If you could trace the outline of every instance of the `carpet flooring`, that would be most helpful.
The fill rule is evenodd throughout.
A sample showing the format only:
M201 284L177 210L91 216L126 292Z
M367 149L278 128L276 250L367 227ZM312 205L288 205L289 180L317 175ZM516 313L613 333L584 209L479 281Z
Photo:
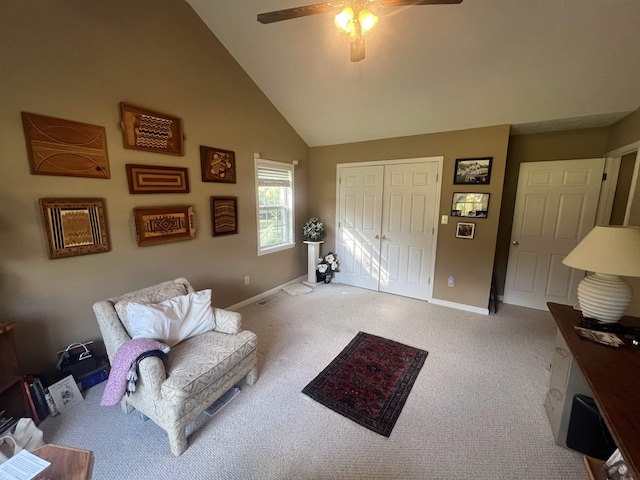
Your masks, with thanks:
M268 305L251 304L241 308L243 327L257 333L259 378L253 386L240 385L241 392L213 418L203 414L189 428L189 448L178 458L170 454L166 433L150 421L143 422L135 413L125 414L117 407L99 407L104 382L86 391L86 399L70 411L42 422L45 441L95 451L94 480L132 479L213 479L416 480L446 478L468 480L585 480L580 454L555 445L544 407L556 329L551 313L501 304L497 314L485 316L410 299L332 283L319 285L311 294L292 296L280 291ZM429 351L429 355L389 439L351 422L301 393L301 389L330 363L360 330Z
M305 394L334 411L379 434L389 437L428 354L427 352L381 337L360 331L338 356L313 380L301 391Z

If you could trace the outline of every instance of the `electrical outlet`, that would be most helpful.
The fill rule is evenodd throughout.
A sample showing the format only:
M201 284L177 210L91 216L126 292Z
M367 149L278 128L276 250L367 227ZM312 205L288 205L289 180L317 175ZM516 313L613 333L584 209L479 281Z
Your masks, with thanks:
M250 283L250 276L248 275L244 277L244 283L245 285L249 285Z
M452 275L448 277L448 287L454 287L455 281L454 276Z
M441 218L441 224L448 224L448 215L442 215Z

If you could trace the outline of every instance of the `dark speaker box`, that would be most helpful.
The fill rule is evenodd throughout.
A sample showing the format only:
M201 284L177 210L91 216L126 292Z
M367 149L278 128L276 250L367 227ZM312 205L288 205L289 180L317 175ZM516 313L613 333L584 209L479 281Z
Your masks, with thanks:
M568 447L589 456L602 460L607 460L617 447L596 405L594 400L590 397L582 395L575 395L573 401L566 442Z

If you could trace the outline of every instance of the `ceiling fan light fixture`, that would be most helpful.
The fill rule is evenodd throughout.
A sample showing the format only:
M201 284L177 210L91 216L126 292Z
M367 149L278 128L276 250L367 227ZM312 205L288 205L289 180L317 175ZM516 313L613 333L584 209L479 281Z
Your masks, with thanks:
M359 14L358 18L362 29L362 34L366 34L368 32L376 25L378 21L378 17L369 11L364 8Z
M354 23L355 15L353 9L349 7L345 7L340 13L338 13L335 17L334 23L338 29L344 33L348 34L352 34L355 29Z

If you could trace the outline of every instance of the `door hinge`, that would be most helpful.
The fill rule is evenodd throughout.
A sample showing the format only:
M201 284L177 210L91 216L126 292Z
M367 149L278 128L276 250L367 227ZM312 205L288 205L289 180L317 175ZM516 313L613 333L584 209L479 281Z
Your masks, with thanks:
M607 179L607 173L603 173L602 181L606 181Z
M429 276L428 280L428 284L429 286L431 282L431 278Z
M436 184L439 180L439 174L436 174Z

